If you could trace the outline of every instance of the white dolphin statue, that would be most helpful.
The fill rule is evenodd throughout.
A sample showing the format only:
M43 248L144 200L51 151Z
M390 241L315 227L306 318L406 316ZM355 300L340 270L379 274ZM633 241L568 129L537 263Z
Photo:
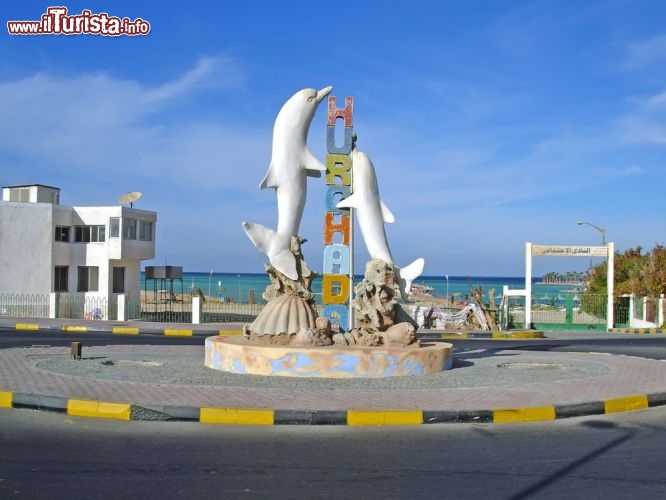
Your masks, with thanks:
M307 176L319 177L326 168L307 148L307 137L310 125L318 105L332 91L332 85L318 91L314 89L303 89L292 96L283 106L278 114L274 125L271 161L266 175L259 188L275 188L277 198L278 218L277 229L273 230L260 224L249 222L242 222L244 230L257 249L265 253L274 267L292 280L298 280L296 260L290 249L292 236L297 236L306 199L307 185Z
M353 190L351 195L338 203L337 208L348 208L352 207L356 209L356 215L362 235L368 251L372 259L378 259L388 263L393 266L395 274L403 300L407 300L412 281L422 274L425 262L423 258L416 259L413 263L403 268L398 268L395 264L389 248L383 223L393 223L396 219L380 198L377 180L374 167L368 155L358 150L354 146L352 153Z

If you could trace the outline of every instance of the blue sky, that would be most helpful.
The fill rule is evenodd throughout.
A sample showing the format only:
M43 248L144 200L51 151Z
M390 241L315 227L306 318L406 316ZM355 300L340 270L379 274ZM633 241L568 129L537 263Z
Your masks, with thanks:
M152 30L148 36L107 37L91 35L0 36L0 184L39 183L61 187L63 205L114 205L127 190L144 193L136 207L158 211L157 258L148 264L183 265L186 271L261 272L266 259L243 234L242 219L276 227L275 192L258 188L270 161L273 120L283 103L298 89L333 85L337 98L354 95L357 143L374 161L383 200L397 218L386 230L395 261L402 266L421 256L426 259L425 275L524 275L524 242L572 245L600 244L600 234L591 227L575 224L581 219L606 228L606 236L620 250L640 245L647 249L666 241L663 201L666 184L666 4L662 1L413 1L401 9L380 1L306 1L196 2L66 2L70 14L84 10L149 21ZM309 240L302 249L311 268L321 271L325 180L311 179L300 233ZM39 20L51 3L9 0L0 7L4 20ZM534 261L535 274L588 268L587 259L539 258ZM311 126L308 143L315 156L325 160L325 109L322 105ZM355 256L361 270L367 254L359 238Z

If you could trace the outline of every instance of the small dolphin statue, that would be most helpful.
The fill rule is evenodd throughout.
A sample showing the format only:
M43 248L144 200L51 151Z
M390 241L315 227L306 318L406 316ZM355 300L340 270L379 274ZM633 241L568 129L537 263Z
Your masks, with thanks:
M261 189L272 188L276 190L278 214L277 230L273 230L260 224L249 222L242 222L244 230L257 249L265 253L274 267L290 279L297 280L296 260L291 250L291 236L297 236L306 199L307 185L307 176L320 177L326 166L316 159L307 147L307 137L310 125L319 103L332 91L332 85L318 91L314 89L303 89L292 96L283 106L278 114L274 125L271 161L266 175L260 185Z
M356 209L356 215L362 235L368 251L372 259L378 259L388 263L393 266L397 283L403 300L407 300L412 281L422 274L425 262L423 258L419 258L405 268L398 268L394 263L388 244L384 227L384 223L393 223L395 219L392 213L380 198L377 180L374 167L368 155L358 150L354 144L352 151L353 185L352 194L338 203L337 208L348 208L352 207Z

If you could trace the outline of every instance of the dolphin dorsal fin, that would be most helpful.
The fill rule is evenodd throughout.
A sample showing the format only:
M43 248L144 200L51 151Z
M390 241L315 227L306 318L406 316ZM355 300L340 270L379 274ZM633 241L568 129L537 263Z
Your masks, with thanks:
M271 163L268 168L268 170L265 176L260 185L260 189L269 188L275 188L278 186L277 181L274 177L273 168L273 164Z
M358 198L359 198L356 194L352 193L351 195L345 198L336 204L337 209L338 208L357 208L358 206Z
M383 219L385 223L393 223L395 222L395 218L391 211L390 210L384 203L384 202L380 200L380 204L382 212Z
M306 171L307 176L320 178L322 173L326 171L326 166L321 163L307 148L304 155L304 167Z

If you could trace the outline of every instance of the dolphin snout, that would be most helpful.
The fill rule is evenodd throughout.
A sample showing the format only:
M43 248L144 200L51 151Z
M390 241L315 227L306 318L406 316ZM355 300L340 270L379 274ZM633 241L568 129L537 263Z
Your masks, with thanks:
M333 86L328 86L318 91L315 99L317 103L318 102L319 102L325 97L333 90Z

